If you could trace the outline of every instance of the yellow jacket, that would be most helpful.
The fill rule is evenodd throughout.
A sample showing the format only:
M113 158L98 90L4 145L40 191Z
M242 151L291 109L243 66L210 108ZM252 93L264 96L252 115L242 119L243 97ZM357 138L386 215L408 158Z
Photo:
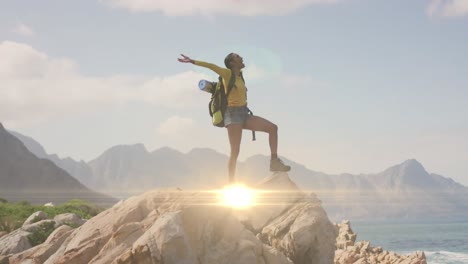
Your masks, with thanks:
M236 76L235 83L228 97L228 106L233 106L235 107L244 106L247 104L246 91L246 87L244 82L240 76ZM194 64L200 66L208 68L212 70L222 77L223 81L223 84L225 88L225 92L227 93L228 86L231 75L231 70L217 66L217 65L201 61L194 60Z

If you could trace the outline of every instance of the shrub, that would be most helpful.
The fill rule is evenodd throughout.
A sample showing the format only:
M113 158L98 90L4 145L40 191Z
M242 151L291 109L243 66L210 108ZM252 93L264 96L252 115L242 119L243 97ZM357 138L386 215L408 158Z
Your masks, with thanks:
M29 235L28 234L28 239L33 247L34 246L35 246L43 243L54 230L54 223L52 222L48 222L40 224L39 228L35 230Z
M17 203L19 206L23 206L28 207L26 206L31 206L30 202L26 201L22 200L24 201L21 201Z

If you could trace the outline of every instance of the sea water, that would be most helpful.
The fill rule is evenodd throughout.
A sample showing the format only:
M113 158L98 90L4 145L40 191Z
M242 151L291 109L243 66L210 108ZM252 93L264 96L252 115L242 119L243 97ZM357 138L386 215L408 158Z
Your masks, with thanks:
M416 251L424 251L428 264L468 264L468 219L467 221L444 223L406 223L384 222L351 222L351 227L357 235L357 241L364 240L370 241L373 247L382 246L384 250L391 251L402 254L410 254Z

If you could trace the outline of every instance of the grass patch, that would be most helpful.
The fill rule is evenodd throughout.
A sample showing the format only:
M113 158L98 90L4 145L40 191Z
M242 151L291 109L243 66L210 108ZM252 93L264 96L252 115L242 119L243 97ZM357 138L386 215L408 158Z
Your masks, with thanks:
M50 219L54 218L57 215L68 213L73 213L84 219L90 219L104 210L103 208L83 200L71 200L63 204L51 207L32 205L28 201L23 201L16 203L11 203L1 198L0 199L0 231L10 232L21 227L25 220L34 212L41 211L45 212ZM33 238L35 240L40 241L40 239ZM36 235L40 238L40 233ZM1 202L3 200L7 202Z

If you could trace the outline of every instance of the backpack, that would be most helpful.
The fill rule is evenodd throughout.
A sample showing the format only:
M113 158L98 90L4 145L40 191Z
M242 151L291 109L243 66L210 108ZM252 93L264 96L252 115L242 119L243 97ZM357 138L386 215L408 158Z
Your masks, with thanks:
M227 106L227 99L235 83L235 75L231 70L231 77L229 81L228 86L227 92L226 94L223 82L221 75L218 78L218 82L212 84L215 88L211 90L212 95L209 104L209 113L212 118L212 122L214 126L221 127L225 126L224 120L224 116ZM253 139L255 142L255 131L252 131ZM251 112L249 108L249 115L253 115L252 110ZM241 77L244 82L245 81L241 72Z
M235 82L235 76L231 71L231 77L228 85L227 94L225 90L221 75L219 76L217 83L213 83L214 89L212 90L212 94L211 99L209 103L209 113L212 118L212 122L214 126L223 127L225 126L224 121L224 114L226 110L227 106L227 98L233 87Z

